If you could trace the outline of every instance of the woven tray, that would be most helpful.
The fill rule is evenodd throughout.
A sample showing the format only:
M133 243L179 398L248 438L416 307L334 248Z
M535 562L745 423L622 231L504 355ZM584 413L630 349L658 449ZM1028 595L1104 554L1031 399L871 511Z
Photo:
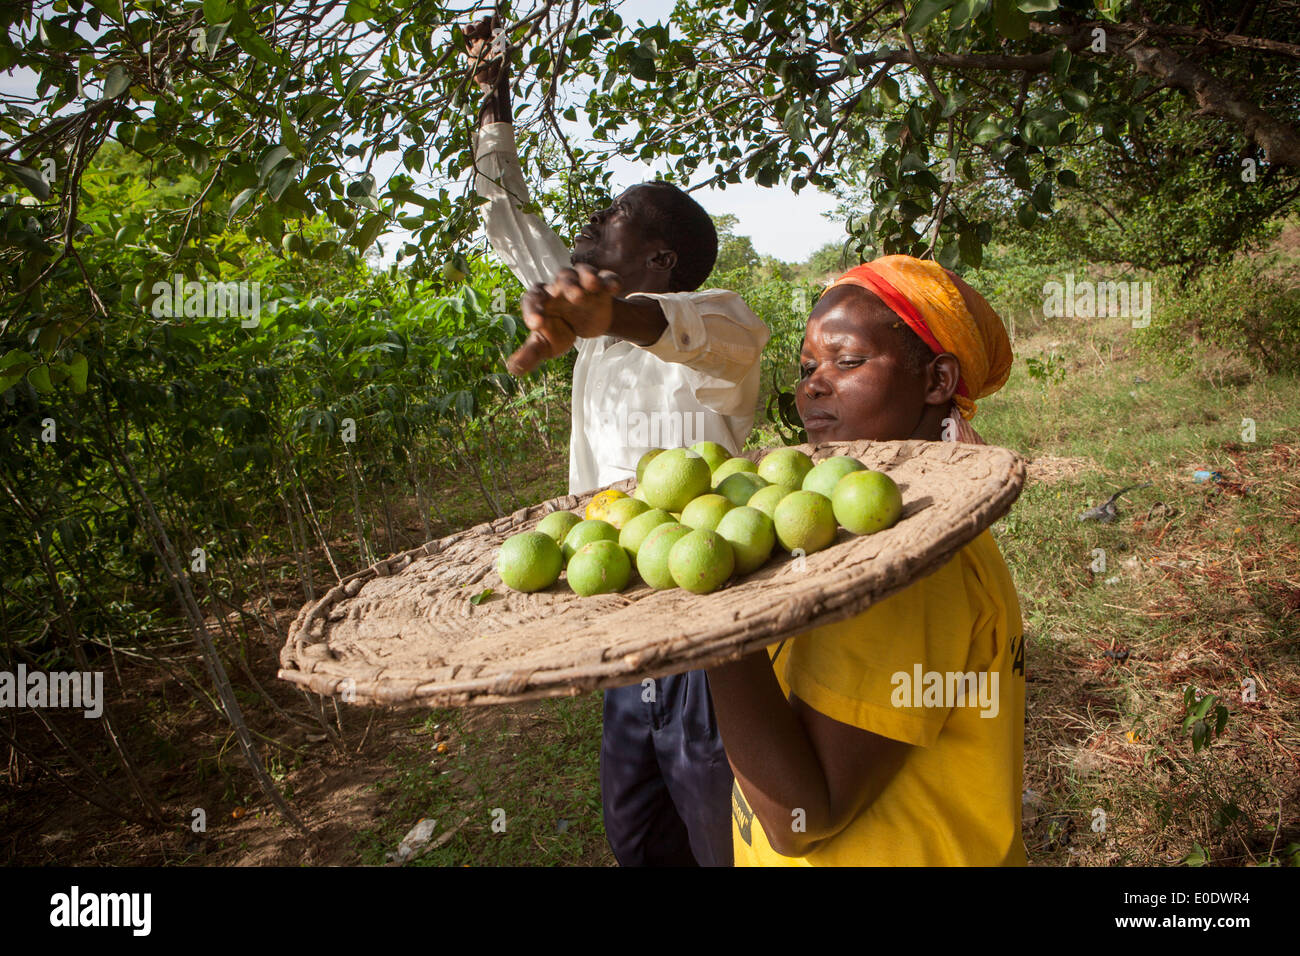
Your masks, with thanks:
M362 704L434 707L492 703L577 694L720 663L812 627L850 617L939 567L1009 510L1022 488L1026 469L1020 457L1003 448L956 443L858 441L799 446L816 460L845 453L891 475L903 491L904 513L894 528L860 537L840 529L835 544L805 558L802 570L779 547L765 567L707 596L679 590L655 591L635 577L624 593L580 598L563 581L530 595L508 590L492 567L504 538L533 527L544 514L559 509L582 511L592 494L558 498L406 551L348 578L299 612L281 654L280 677L312 691ZM487 587L495 593L476 606L469 600ZM633 480L613 486L631 492ZM758 461L765 451L745 455Z

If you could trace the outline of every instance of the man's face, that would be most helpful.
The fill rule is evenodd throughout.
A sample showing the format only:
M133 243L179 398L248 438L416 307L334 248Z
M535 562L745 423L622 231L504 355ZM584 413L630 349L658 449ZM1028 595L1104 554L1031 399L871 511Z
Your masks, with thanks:
M574 241L571 256L571 263L586 263L597 269L609 269L627 280L639 275L646 269L646 262L663 243L656 244L647 239L642 210L645 198L640 187L632 187L617 197L609 207L595 212Z
M795 399L810 442L857 440L898 440L914 437L927 408L927 376L911 370L895 327L902 320L874 295L855 285L834 287L820 298L808 320L800 361L801 376Z

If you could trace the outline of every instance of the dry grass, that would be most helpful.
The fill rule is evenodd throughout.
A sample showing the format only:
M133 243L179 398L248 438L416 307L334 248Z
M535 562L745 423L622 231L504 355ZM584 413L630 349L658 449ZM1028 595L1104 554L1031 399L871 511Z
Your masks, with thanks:
M1017 342L1017 367L1006 390L983 404L988 439L1030 451L1029 482L1015 510L994 529L1020 591L1029 647L1025 757L1026 843L1032 863L1054 865L1170 865L1205 855L1216 866L1295 861L1300 845L1300 503L1300 409L1295 380L1261 375L1229 357L1203 353L1190 374L1172 375L1129 350L1123 322L1102 320L1086 328L1041 327ZM1196 697L1212 693L1229 711L1223 734L1197 753L1183 727L1189 686ZM1075 515L1135 481L1152 483L1121 498L1119 520L1109 525L1078 521ZM1065 364L1064 376L1051 384L1028 377L1023 358L1056 353ZM1256 442L1243 442L1239 424L1244 416L1256 420ZM1217 471L1220 478L1197 484L1194 470Z

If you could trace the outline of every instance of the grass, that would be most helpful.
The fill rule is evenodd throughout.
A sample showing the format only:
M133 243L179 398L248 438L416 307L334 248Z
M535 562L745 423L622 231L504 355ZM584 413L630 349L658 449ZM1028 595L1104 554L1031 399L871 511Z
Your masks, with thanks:
M1067 462L1046 480L1032 480L1011 514L993 529L1017 583L1027 635L1029 675L1025 780L1032 812L1025 839L1034 863L1160 865L1207 857L1210 863L1261 863L1292 859L1300 831L1294 800L1300 756L1296 698L1300 677L1297 649L1300 486L1294 481L1300 459L1300 408L1294 379L1225 369L1208 353L1192 360L1190 373L1174 375L1134 353L1127 324L1116 318L1086 329L1045 326L1016 344L1017 365L1004 391L985 402L976 424L988 441L1027 451L1029 457ZM1197 753L1183 727L1186 688L1216 696L1230 712L1223 735ZM1075 518L1124 485L1152 482L1120 499L1120 519L1109 526ZM1066 375L1055 383L1030 377L1025 357L1064 356ZM1195 483L1197 469L1220 472L1221 480ZM1243 440L1242 418L1255 421L1254 442ZM1256 688L1257 700L1247 700L1246 681Z
M420 819L431 817L439 822L434 832L441 834L463 823L447 843L417 859L416 866L495 865L603 865L613 861L604 837L598 781L601 728L601 696L592 693L578 698L547 700L531 705L481 711L439 710L411 721L412 744L396 748L389 760L393 775L375 785L387 794L388 810L380 824L358 835L361 862L378 865Z

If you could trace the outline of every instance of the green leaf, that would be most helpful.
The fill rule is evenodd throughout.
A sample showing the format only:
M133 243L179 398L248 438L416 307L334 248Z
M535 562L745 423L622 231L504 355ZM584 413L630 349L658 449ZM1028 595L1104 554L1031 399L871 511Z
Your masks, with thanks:
M110 69L106 77L102 99L106 100L115 99L130 88L130 75L122 64L114 64Z
M346 103L351 97L369 77L373 75L375 71L371 69L358 69L351 74L343 91L343 102Z
M974 268L979 268L982 262L982 244L979 240L977 231L973 229L967 229L960 234L958 244L961 260L968 265Z
M82 394L86 391L88 375L88 359L78 352L68 364L69 379L75 394Z
M50 325L41 330L37 339L37 343L43 355L47 360L51 358L61 338L60 332L58 326Z
M1024 228L1028 229L1033 228L1037 221L1037 216L1032 206L1028 204L1023 204L1017 208L1016 217L1019 224Z
M307 157L307 150L297 130L295 123L282 103L278 108L282 139L294 156L305 161Z
M1073 113L1081 113L1087 109L1091 101L1087 94L1079 90L1072 88L1067 88L1061 92L1061 99L1064 106Z
M656 67L653 53L647 50L644 46L634 49L629 55L629 72L636 78L648 82L653 82L656 77Z
M258 187L249 187L238 194L232 203L228 217L228 222L233 219L236 213L254 197L258 191Z
M117 23L122 23L122 12L120 0L90 0L93 7L98 10L105 16Z
M204 0L203 5L204 18L209 24L214 25L227 22L232 15L233 7L229 0Z
M904 25L904 30L909 33L915 33L922 29L942 13L955 5L959 0L918 0L910 11Z
M1017 0L1017 4L1018 9L1026 13L1038 13L1055 11L1059 6L1059 0Z
M27 379L38 392L47 393L53 391L53 386L51 380L48 366L40 365L29 370L27 374Z
M485 588L484 590L472 596L469 600L472 605L477 606L489 598L494 594L494 590L491 588Z
M1052 60L1052 75L1059 82L1065 82L1069 72L1072 61L1072 55L1068 47L1063 46L1054 53Z
M1055 146L1059 143L1059 127L1052 118L1045 116L1041 118L1033 118L1026 121L1023 130L1025 139L1028 143L1041 149L1045 149Z
M1205 866L1211 861L1207 850L1199 844L1194 844L1192 852L1185 857L1182 862L1188 866Z
M957 266L959 258L959 247L958 243L948 242L941 247L936 256L936 260L946 269L953 270Z
M1000 138L1005 135L1003 129L997 122L992 119L986 119L977 126L972 135L972 139L975 144L984 144Z
M956 30L961 28L984 13L990 4L991 0L959 0L951 14L949 24L950 30Z
M31 356L23 350L17 349L12 349L0 359L0 370L4 370L16 365L23 364L30 364L33 360Z
M898 82L892 76L884 76L877 87L881 102L887 107L890 108L897 106L900 101L900 90Z
M48 199L50 195L49 185L36 169L18 164L0 163L0 167L8 177L18 182L40 199Z
M1007 39L1016 41L1025 39L1029 34L1028 17L1015 7L1014 0L995 0L995 24L999 35Z
M344 15L344 19L350 23L357 23L366 21L374 18L375 14L369 3L364 0L349 0Z
M385 217L377 214L368 217L359 230L353 244L363 253L373 242L385 225Z
M300 168L300 164L294 162L277 167L267 179L267 192L272 201L279 201L286 188L293 183L295 172Z
M193 140L184 138L179 138L174 141L177 149L191 164L200 175L208 169L210 158L207 148Z
M1031 202L1035 209L1045 214L1050 214L1053 208L1052 203L1052 189L1050 180L1041 183L1036 187L1032 195Z
M374 210L378 209L376 180L373 175L366 173L348 184L345 191L346 197Z
M290 182L284 190L280 198L283 203L302 212L309 217L316 214L317 210L297 183ZM290 168L289 176L292 177L292 172L297 169L297 164Z
M250 31L235 38L238 45L250 55L273 67L278 68L282 66L280 59L274 49L269 45L265 39L255 32Z
M265 183L269 175L280 163L291 156L291 151L285 145L277 145L270 148L262 158L259 164L259 178L261 182Z
M784 126L789 133L794 145L798 145L806 139L806 129L804 121L804 106L802 102L797 102L788 109L784 117Z

